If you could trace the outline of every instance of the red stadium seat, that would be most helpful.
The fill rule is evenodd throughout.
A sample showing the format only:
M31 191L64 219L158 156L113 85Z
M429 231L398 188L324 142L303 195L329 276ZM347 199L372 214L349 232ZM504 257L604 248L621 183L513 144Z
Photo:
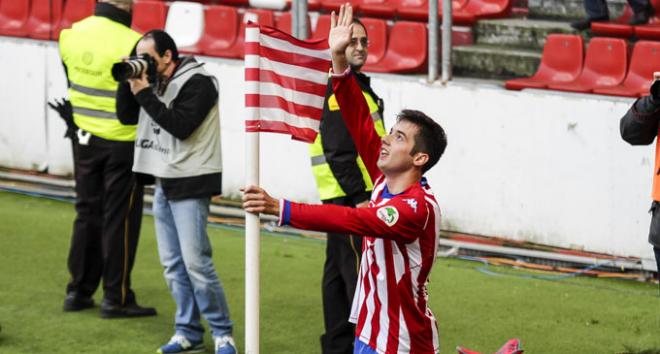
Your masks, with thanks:
M0 3L0 35L15 36L23 37L27 35L27 31L26 26L30 12L30 0L5 0Z
M395 16L396 10L399 5L400 0L363 0L358 11L362 14L366 16L391 18Z
M329 12L332 11L338 11L341 5L346 4L344 3L349 2L351 3L353 7L353 11L359 11L359 8L362 2L362 0L321 0L321 9L322 9Z
M274 27L274 19L273 12L268 10L248 9L243 15L242 20L240 21L237 35L233 45L227 48L216 47L202 47L202 53L206 55L233 58L244 58L244 52L245 24L249 21L251 21L262 25Z
M591 30L593 34L603 36L628 37L632 36L634 32L634 27L627 24L632 17L634 13L628 4L624 5L624 10L621 16L611 22L592 22L591 26Z
M549 88L555 90L575 92L592 92L594 89L614 87L622 83L625 77L626 73L628 58L628 54L626 41L622 39L609 38L603 37L596 37L591 40L587 49L585 59L583 70L575 81L569 83L559 84L550 84Z
M57 24L60 22L63 8L63 0L32 0L32 4L29 17L26 28L28 37L39 39L53 39L55 33Z
M205 52L209 55L217 55L215 53L226 51L234 45L238 36L240 18L237 9L233 7L220 5L212 5L205 9L204 18L204 31L199 41L195 46L182 48L181 51L185 53L194 53L196 54Z
M369 40L368 55L366 64L375 64L384 58L386 52L387 38L387 25L386 21L382 19L366 18L362 18L360 19L366 28Z
M386 53L383 59L373 65L365 65L364 70L374 72L415 72L419 71L425 67L427 60L427 31L424 23L402 21L398 21L392 27L390 31Z
M132 27L136 32L145 33L154 29L164 29L167 16L167 7L165 3L157 0L140 0L142 1L135 2L133 6Z
M330 15L320 15L317 19L316 25L312 33L311 39L316 39L327 38L329 33L330 27Z
M401 0L396 11L398 17L411 20L420 21L428 21L428 9L429 5L427 0ZM466 6L468 0L453 0L452 3L453 8L452 12L454 24L465 25L472 25L476 20L475 16L463 11L458 11ZM442 9L440 3L439 5L438 12L440 17L442 14Z
M621 85L607 89L597 89L593 92L599 94L633 97L638 97L649 94L649 90L653 79L653 72L658 70L658 63L660 63L660 42L650 41L638 41L635 45L632 53L630 65L626 78Z
M286 12L280 15L276 22L276 27L280 30L289 34L292 34L292 16L291 12ZM308 14L307 19L308 38L311 31L311 22Z
M512 4L511 0L467 0L461 3L454 2L452 12L456 23L461 23L462 19L468 20L472 17L474 20L484 18L499 18L508 17L511 13Z
M63 29L71 28L74 23L92 15L93 15L96 3L96 0L66 0L61 20L55 32L54 39L58 39L60 31Z
M544 47L540 65L537 71L532 77L509 80L505 82L505 88L512 90L521 90L527 88L533 88L544 89L551 84L573 82L579 75L582 70L583 60L584 55L583 50L583 38L578 35L552 34L547 37Z

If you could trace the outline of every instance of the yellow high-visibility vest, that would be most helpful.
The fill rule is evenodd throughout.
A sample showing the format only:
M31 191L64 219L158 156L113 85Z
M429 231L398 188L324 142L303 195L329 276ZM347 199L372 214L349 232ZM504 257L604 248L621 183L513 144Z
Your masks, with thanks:
M326 160L322 144L322 136L318 134L314 143L310 145L309 150L311 158L312 171L316 181L319 194L321 200L326 200L346 196L345 192L335 177L329 165ZM363 94L370 110L376 132L382 137L386 134L383 120L381 116L379 107L372 96L364 90ZM366 187L366 191L371 191L374 187L365 165L358 154L356 162L361 172ZM328 107L330 111L339 111L339 106L334 94L328 98Z
M100 16L90 16L74 24L71 29L66 29L61 32L59 42L60 55L66 67L70 86L68 93L73 109L74 122L79 128L104 139L116 141L134 141L136 134L136 125L122 125L116 115L115 100L118 83L112 78L111 68L114 63L121 61L122 57L129 56L141 35L122 24Z

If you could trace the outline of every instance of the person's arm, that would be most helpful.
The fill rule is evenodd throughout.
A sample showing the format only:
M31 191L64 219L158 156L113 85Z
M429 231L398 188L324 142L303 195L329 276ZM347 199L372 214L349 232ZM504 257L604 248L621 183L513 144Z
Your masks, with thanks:
M178 139L184 140L190 136L202 123L211 109L216 103L218 99L218 92L210 78L206 76L197 74L191 77L181 89L178 95L169 108L157 98L154 92L149 89L140 90L135 96L136 100L140 105L159 126Z
M131 90L129 82L123 82L119 83L116 95L116 114L119 121L125 125L134 125L138 123L140 107Z
M303 204L282 200L280 204L280 225L290 225L296 228L342 234L352 234L382 238L405 242L411 242L418 238L429 218L429 211L424 200L417 201L418 208L414 209L401 198L394 198L387 203L377 207L356 208L334 205L317 205Z
M658 131L658 126L660 119L660 102L651 95L638 99L621 119L620 124L620 129L621 137L627 142L632 145L647 145L651 144L657 135Z
M421 232L429 221L431 214L424 198L406 196L405 201L403 197L396 197L384 204L376 207L364 208L353 208L328 204L329 205L313 205L294 203L289 201L273 199L263 188L255 186L248 186L241 189L243 193L243 208L246 212L257 214L261 213L278 216L281 225L290 225L297 228L344 234L354 234L391 239L404 242L411 242L421 235Z
M352 32L352 8L350 4L340 6L339 16L335 17L334 11L331 15L331 28L329 36L329 44L332 58L333 70L332 80L333 90L340 108L341 114L357 148L358 152L364 163L373 182L382 174L377 166L378 159L381 147L381 139L376 132L369 108L364 98L360 87L349 68L345 54L346 49L350 43Z

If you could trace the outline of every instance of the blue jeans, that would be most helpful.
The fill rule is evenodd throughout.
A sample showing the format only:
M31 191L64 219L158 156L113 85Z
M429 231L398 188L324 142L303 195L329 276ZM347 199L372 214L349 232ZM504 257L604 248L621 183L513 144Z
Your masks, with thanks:
M223 289L212 262L212 251L206 229L211 197L179 200L167 200L161 186L156 186L153 205L153 209L160 260L164 268L164 276L176 304L175 325L176 334L184 335L189 341L202 341L204 330L200 322L201 314L209 324L213 337L231 335L233 324L229 317L229 312Z

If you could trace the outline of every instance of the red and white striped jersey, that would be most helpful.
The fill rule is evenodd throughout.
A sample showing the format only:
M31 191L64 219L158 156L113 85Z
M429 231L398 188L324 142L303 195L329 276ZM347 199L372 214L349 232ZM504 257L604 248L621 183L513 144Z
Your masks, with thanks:
M424 179L410 186L404 192L394 195L389 193L386 182L376 164L380 150L381 141L374 129L369 112L358 85L350 73L333 77L333 86L340 107L351 107L342 111L342 115L375 185L369 207L356 209L333 205L305 205L282 200L280 207L280 223L299 228L337 233L363 235L363 249L358 283L354 298L350 320L356 324L356 337L381 354L433 354L439 352L439 337L435 318L428 306L427 285L437 250L440 221L440 210L432 191Z

